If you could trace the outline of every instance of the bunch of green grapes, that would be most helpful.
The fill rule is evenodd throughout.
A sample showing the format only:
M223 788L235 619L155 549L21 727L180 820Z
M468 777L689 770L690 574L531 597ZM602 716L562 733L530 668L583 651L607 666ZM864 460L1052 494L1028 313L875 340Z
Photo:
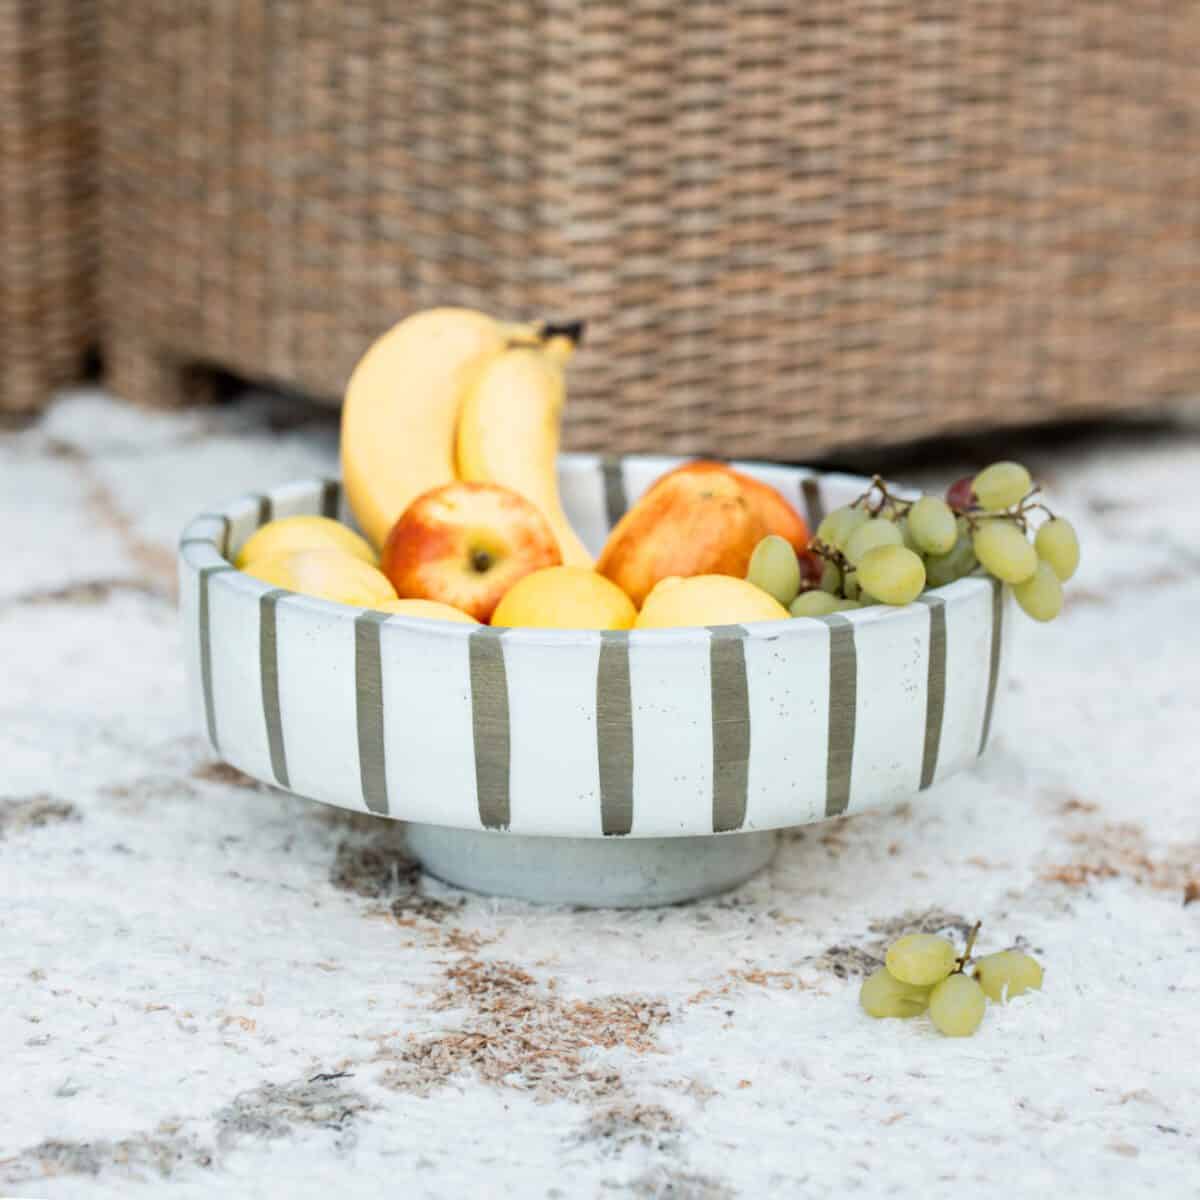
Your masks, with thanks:
M848 505L832 510L821 522L807 552L798 556L786 539L773 535L760 542L750 561L747 579L775 597L796 616L821 616L874 604L903 605L913 602L926 588L944 586L981 568L1010 586L1025 613L1042 622L1057 617L1063 606L1062 584L1076 572L1081 554L1077 536L1070 522L1051 513L1041 502L1028 470L1016 462L998 462L951 485L944 499L930 494L907 500L894 495L877 475L866 493ZM1030 519L1036 512L1045 518L1034 532Z
M991 954L976 961L974 975L967 972L979 927L976 923L961 957L948 939L936 935L919 933L903 936L888 949L885 964L866 978L860 990L860 1003L868 1014L877 1018L912 1018L927 1010L934 1026L947 1037L971 1036L981 1026L988 999L1001 1004L1025 992L1042 988L1043 970L1034 958L1014 949Z

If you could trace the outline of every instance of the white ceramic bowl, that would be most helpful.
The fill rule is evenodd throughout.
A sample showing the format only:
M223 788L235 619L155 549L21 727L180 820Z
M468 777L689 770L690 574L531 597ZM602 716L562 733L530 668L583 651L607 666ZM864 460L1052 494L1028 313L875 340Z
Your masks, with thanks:
M180 592L190 686L202 726L219 757L261 780L328 804L410 822L409 844L435 875L480 890L583 903L659 903L719 890L747 877L771 856L775 830L901 801L973 763L987 742L1003 657L1005 592L989 579L970 576L902 608L877 607L826 617L708 628L628 632L503 630L385 615L279 591L234 569L229 560L250 534L269 518L319 512L349 520L336 480L310 480L247 496L193 519L180 541ZM559 471L565 507L584 541L597 551L614 522L677 458L563 456ZM869 485L863 478L760 464L733 464L777 487L817 524L823 511L852 500Z

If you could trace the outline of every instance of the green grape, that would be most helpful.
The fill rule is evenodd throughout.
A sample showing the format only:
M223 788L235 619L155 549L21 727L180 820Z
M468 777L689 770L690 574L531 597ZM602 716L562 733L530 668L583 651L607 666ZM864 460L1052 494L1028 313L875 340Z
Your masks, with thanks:
M960 973L949 976L932 988L929 1001L929 1014L932 1022L939 1031L949 1037L963 1037L972 1035L981 1025L986 1007L986 999L983 989L975 979Z
M931 986L946 978L955 966L957 955L954 945L946 938L930 934L917 933L903 936L887 950L886 961L887 968L895 978L903 982L920 986Z
M925 1011L928 1006L930 989L901 982L891 975L885 967L881 967L865 978L860 989L860 1003L868 1014L877 1018L912 1018Z
M910 510L907 519L908 526L915 544L912 548L926 554L937 555L948 553L954 546L958 536L958 531L955 514L941 498L926 495L916 501Z
M1038 556L1050 566L1060 581L1067 582L1074 574L1080 561L1080 548L1077 535L1070 522L1062 518L1053 518L1039 528L1035 537L1034 544Z
M1032 480L1029 472L1023 465L1013 462L1003 461L992 464L975 476L972 487L979 505L986 511L996 511L1008 508L1019 503L1032 489Z
M882 545L902 545L903 537L895 523L882 518L874 518L860 525L847 540L842 550L851 564L857 565L868 551Z
M909 604L923 591L926 581L925 565L919 555L901 545L881 545L867 552L860 562L857 573L862 591L880 602L896 606Z
M1003 1002L1031 990L1040 990L1043 980L1043 969L1034 958L1017 950L1008 950L992 954L977 960L976 978L988 998L995 1002Z
M823 616L838 612L848 611L862 607L857 601L846 600L821 590L810 590L797 596L788 609L793 617L810 617Z
M856 600L860 597L860 588L857 571L851 571L846 573L843 579L842 588L843 594L847 599Z
M840 599L823 590L811 590L800 594L790 604L789 611L793 617L814 617L828 615L839 610Z
M973 550L980 563L990 574L1007 583L1018 584L1032 577L1038 568L1038 555L1020 528L1009 520L991 519L982 522L973 537Z
M869 514L864 508L848 505L836 509L827 514L818 527L817 536L820 540L839 549L843 548L846 541L855 530L869 519Z
M757 544L751 556L746 577L747 581L769 594L786 607L796 596L799 591L801 580L800 568L796 553L791 543L781 536L773 534L765 537Z
M927 586L939 588L971 573L978 564L975 556L971 535L965 521L960 518L960 529L957 540L951 550L946 554L926 557Z
M1029 579L1013 586L1013 594L1023 611L1033 619L1043 622L1051 621L1061 613L1064 601L1062 585L1059 578L1047 562L1039 560L1034 575Z
M838 566L832 562L826 562L822 572L819 587L825 592L836 595L840 592L842 581L842 574Z
M902 545L911 550L917 553L923 553L913 534L909 518L906 516L898 519L896 524L902 535Z

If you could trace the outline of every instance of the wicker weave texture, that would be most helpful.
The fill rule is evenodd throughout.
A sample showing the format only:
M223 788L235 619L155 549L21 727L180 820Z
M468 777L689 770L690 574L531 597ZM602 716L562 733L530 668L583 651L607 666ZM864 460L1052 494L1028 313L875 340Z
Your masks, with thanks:
M136 6L105 0L105 297L115 387L144 401L171 401L182 364L204 363L336 399L361 350L386 326L416 307L458 301L506 315L587 317L590 337L572 372L567 441L574 447L800 458L839 446L1125 409L1200 389L1200 5L1112 0L591 0L419 0L387 6L365 0L144 0Z
M77 377L97 330L94 293L98 225L95 150L96 67L98 59L97 9L89 0L0 0L0 411L30 411L43 403L51 387Z

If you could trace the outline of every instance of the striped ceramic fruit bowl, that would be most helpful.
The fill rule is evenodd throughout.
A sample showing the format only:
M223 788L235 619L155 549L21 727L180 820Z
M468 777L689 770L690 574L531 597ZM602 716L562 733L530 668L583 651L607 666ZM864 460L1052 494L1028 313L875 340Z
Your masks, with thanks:
M311 479L241 498L192 520L180 544L181 603L190 685L201 724L218 756L258 779L324 803L406 822L409 847L433 875L475 890L572 903L634 905L677 901L734 886L770 860L778 830L900 801L974 763L987 741L1002 661L1005 595L990 579L973 576L928 593L905 608L874 607L826 617L707 628L618 632L494 629L380 614L273 589L230 565L238 548L262 523L280 516L316 512L350 521L337 481ZM563 503L584 542L597 551L617 518L678 458L564 456L559 464ZM863 478L769 465L733 464L776 487L817 525L824 510L850 502L869 485Z

